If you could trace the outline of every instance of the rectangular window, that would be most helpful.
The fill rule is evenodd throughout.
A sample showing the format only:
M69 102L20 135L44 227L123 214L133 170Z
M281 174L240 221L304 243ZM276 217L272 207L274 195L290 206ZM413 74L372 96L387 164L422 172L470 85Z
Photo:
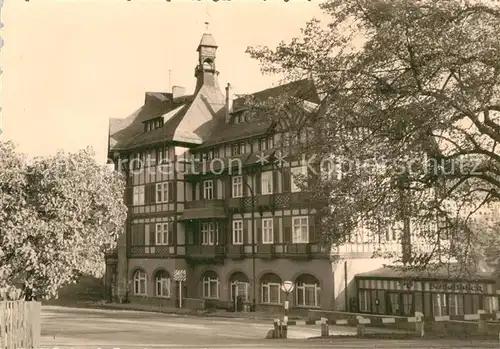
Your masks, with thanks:
M263 195L272 194L273 192L273 173L270 171L266 172L261 173L261 183L262 193Z
M216 299L219 298L219 282L218 278L204 277L203 280L203 298L212 298Z
M137 295L145 295L147 294L147 290L146 286L147 278L146 273L145 273L141 271L137 271L134 276L134 294Z
M261 292L262 296L262 303L267 304L280 304L280 289L281 285L278 283L262 283L262 288Z
M436 293L437 294L432 294L432 298L433 316L446 316L448 315L447 300L446 294L442 294Z
M232 177L232 197L234 198L238 198L243 196L243 185L242 176L236 176Z
M237 220L233 221L232 233L233 237L233 244L235 245L239 245L243 244L243 221L241 220Z
M301 191L301 188L296 184L300 183L302 185L306 185L307 175L307 168L306 166L303 166L299 167L291 168L291 191L293 192L297 192Z
M483 299L484 304L483 308L486 312L491 313L497 312L499 310L498 297L496 296L484 296ZM477 312L478 311L474 312L477 313Z
M262 151L266 150L271 149L274 147L274 141L273 136L268 136L270 137L260 139L259 142L259 149Z
M168 182L165 182L161 183L157 183L156 186L156 201L157 203L161 203L168 202L169 195L168 188Z
M241 155L245 153L245 143L236 143L238 144L233 144L231 147L231 154L232 156Z
M158 150L158 162L161 164L167 163L168 161L168 149L167 147L163 147Z
M273 218L267 218L262 220L262 243L265 244L271 244L274 242L273 225Z
M143 185L139 185L141 186L134 186L133 189L133 205L136 206L140 205L144 205L145 195L145 186Z
M169 238L168 235L168 223L157 223L156 226L156 245L168 245Z
M201 231L202 235L202 245L215 245L216 243L218 232L218 224L213 222L209 222L205 223L202 223Z
M208 200L212 200L213 198L213 180L205 180L203 183L203 191L204 199Z
M306 216L304 217L293 217L292 224L292 242L295 243L308 243L309 241L309 236L308 217Z
M464 313L464 299L463 295L459 294L449 294L448 297L449 311L449 315L463 315Z

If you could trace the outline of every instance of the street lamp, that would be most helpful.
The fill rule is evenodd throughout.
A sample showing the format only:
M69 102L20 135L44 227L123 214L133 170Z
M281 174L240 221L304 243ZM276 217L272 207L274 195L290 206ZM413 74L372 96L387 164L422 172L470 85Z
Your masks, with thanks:
M284 281L281 286L281 290L285 293L284 312L283 322L282 333L282 338L287 338L287 327L288 317L289 303L288 298L290 294L294 289L294 283L291 281Z
M255 194L253 189L245 178L246 177L242 176L244 185L248 188L251 198L251 219L252 253L252 264L253 292L252 307L252 311L256 312L256 295L257 291L256 282L256 270L255 243L256 245L255 238ZM253 178L255 171L249 171Z

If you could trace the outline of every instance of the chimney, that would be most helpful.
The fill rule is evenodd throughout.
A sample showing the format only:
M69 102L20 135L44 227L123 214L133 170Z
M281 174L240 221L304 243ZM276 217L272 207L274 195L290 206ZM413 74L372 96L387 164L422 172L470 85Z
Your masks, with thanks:
M185 87L177 86L173 86L172 89L172 98L175 99L179 97L181 97L185 95Z
M226 99L225 103L226 115L226 123L229 122L230 114L233 110L233 96L232 89L230 83L228 83L226 89L225 87L226 93Z

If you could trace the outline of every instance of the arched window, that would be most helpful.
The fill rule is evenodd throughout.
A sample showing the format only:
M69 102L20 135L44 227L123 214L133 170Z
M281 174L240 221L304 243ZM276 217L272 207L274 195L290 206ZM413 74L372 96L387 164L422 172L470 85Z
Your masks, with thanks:
M213 61L209 59L205 59L207 60L204 60L203 64L203 68L204 70L208 69L212 69L213 67Z
M281 285L282 281L280 277L273 273L269 273L262 276L261 281L261 302L265 304L281 304Z
M231 276L230 280L231 300L233 301L235 300L235 296L241 296L244 300L248 300L249 296L248 297L249 282L248 277L244 274L240 272L236 272Z
M146 295L147 293L147 286L146 288L147 280L147 274L142 270L137 270L134 274L133 281L134 279L134 294L137 295Z
M219 279L217 275L214 271L207 271L202 275L203 289L203 298L212 298L216 299L219 298Z
M296 283L296 305L304 307L320 307L320 284L316 277L308 274L302 274L297 278Z
M155 278L155 284L156 286L155 291L155 295L158 297L171 297L171 281L170 276L165 270L161 270L156 273Z

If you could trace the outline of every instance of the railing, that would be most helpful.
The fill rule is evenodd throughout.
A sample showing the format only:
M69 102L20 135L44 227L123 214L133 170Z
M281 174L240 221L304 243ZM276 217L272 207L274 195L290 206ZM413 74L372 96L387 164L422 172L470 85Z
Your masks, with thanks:
M186 256L190 258L199 259L210 259L220 257L224 257L226 254L226 246L222 245L186 245Z
M137 245L135 246L130 246L130 255L133 256L156 255L163 255L161 256L170 255L175 255L175 246L163 245Z
M202 208L215 207L224 207L225 201L226 200L220 199L211 199L209 200L205 199L201 199L203 200L187 201L184 208L189 209Z

